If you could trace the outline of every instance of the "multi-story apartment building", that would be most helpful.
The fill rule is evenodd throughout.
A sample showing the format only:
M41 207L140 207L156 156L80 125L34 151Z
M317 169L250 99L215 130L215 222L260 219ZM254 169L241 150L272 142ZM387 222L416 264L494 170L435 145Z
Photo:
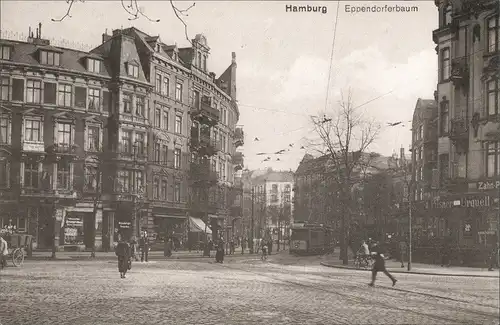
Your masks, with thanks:
M435 0L439 15L439 26L432 34L439 60L439 81L437 86L438 128L437 164L439 196L430 200L427 213L431 218L433 228L437 228L438 236L445 237L462 246L477 246L496 241L495 234L498 234L496 203L498 196L500 165L499 137L497 131L500 102L498 77L500 73L499 66L500 57L499 46L499 2L495 0L463 0L453 1Z
M235 162L230 159L234 154L235 128L239 115L235 101L235 60L219 79L207 71L208 49L203 35L197 35L190 48L182 49L162 43L159 37L151 37L134 28L113 31L112 35L103 34L102 44L89 52L53 47L48 40L41 39L41 24L35 37L31 32L27 42L1 40L0 139L1 226L13 224L21 231L34 235L37 246L87 247L100 246L102 233L112 242L118 234L126 237L137 236L139 229L148 229L150 233L179 238L187 233L186 226L188 218L197 216L191 197L192 174L198 171L192 167L191 124L197 114L213 116L218 123L210 122L212 127L223 129L225 137L219 137L225 145L218 163L219 177L227 188L232 185ZM196 91L212 97L211 105L198 106ZM228 211L227 202L220 216Z
M273 171L271 168L266 170L246 171L242 174L243 185L243 218L242 222L243 232L247 238L251 236L252 226L252 212L253 214L253 238L260 238L268 236L273 232L276 236L281 228L282 235L285 235L291 221L293 210L293 173L286 171Z

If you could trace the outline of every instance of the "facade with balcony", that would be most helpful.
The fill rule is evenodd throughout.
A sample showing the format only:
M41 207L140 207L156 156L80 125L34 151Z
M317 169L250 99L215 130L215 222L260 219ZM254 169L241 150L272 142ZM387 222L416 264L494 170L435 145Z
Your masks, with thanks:
M500 140L497 130L500 126L498 117L500 101L498 76L500 75L499 64L499 2L494 0L472 1L468 0L456 1L435 0L439 15L439 27L432 33L439 61L439 80L436 94L439 130L438 137L437 167L434 183L438 193L427 204L427 227L429 237L446 240L461 246L482 249L497 241L496 236L498 229L497 215L499 174L500 170L498 144Z
M190 201L190 173L192 162L191 151L196 152L190 144L194 94L189 90L203 84L202 90L213 97L221 112L214 108L207 115L211 119L224 113L224 118L212 127L222 131L225 136L204 138L202 142L220 151L215 165L210 159L209 177L200 176L201 180L213 181L213 167L218 168L216 183L228 187L232 181L231 157L233 153L232 136L239 113L236 106L234 73L224 73L225 84L202 69L200 64L187 60L185 54L191 51L164 44L158 37L151 37L134 28L113 31L112 35L103 34L102 44L88 52L53 47L38 32L25 42L0 39L0 80L0 226L14 225L21 232L31 233L38 248L52 247L78 249L110 245L120 235L126 239L138 235L140 229L146 229L156 237L168 236L180 241L187 236L187 221L192 212ZM202 36L198 35L193 44L201 42ZM233 58L232 71L236 66Z
M230 236L227 232L231 225L236 213L232 208L236 198L234 191L234 177L235 172L233 158L236 154L237 146L234 141L235 131L239 116L239 111L236 102L236 56L233 52L231 65L217 79L208 67L208 61L210 54L210 48L205 37L199 33L192 41L193 47L179 49L179 57L191 71L189 102L190 139L188 144L190 151L190 168L188 202L191 216L198 224L207 224L211 231L213 238L220 238L225 232L225 237Z

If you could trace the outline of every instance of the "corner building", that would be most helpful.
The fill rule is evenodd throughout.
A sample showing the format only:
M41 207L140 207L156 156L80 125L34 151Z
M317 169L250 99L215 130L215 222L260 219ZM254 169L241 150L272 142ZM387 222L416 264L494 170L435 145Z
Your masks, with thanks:
M224 173L217 174L217 185L228 193L232 187L235 146L234 142L235 127L239 114L235 99L235 59L223 76L226 81L222 82L207 70L208 50L200 57L194 49L203 43L206 48L206 39L200 34L192 42L194 48L182 49L162 43L160 37L152 37L134 28L113 31L112 35L103 34L101 45L88 52L84 52L51 46L49 41L42 38L40 24L35 36L30 30L30 37L24 42L1 39L0 44L0 226L15 225L18 231L33 235L37 248L88 249L95 245L97 249L116 241L118 234L127 238L138 235L140 229L146 229L155 238L170 237L180 243L186 241L191 227L189 220L195 211L192 198L191 140L192 118L196 102L195 85L199 86L210 99L209 112L217 117L211 131L221 129L221 133L211 133L212 139L226 145L211 165ZM228 217L227 201L213 212L219 224ZM110 239L103 242L103 234Z
M436 177L435 182L437 191L427 205L427 210L432 222L429 227L436 230L440 237L447 237L453 244L470 250L473 255L480 256L476 252L485 250L498 240L498 187L500 171L499 122L498 118L500 105L499 76L500 47L499 2L495 0L457 1L435 0L439 15L439 28L432 32L439 60L439 74L436 97L438 109L438 132Z

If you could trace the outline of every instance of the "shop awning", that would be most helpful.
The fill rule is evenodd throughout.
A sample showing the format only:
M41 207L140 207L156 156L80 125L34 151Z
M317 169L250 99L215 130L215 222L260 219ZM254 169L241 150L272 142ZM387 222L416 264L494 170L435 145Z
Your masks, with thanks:
M205 224L200 218L190 217L189 216L190 231L193 232L205 232L205 229L207 234L211 234L212 233L211 229L207 226Z
M186 219L186 216L172 215L155 214L154 213L154 217L165 218L182 219Z

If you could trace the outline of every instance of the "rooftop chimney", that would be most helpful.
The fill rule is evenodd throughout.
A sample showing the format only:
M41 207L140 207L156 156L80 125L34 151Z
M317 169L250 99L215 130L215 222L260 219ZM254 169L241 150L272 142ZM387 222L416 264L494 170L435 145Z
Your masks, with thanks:
M39 28L36 28L36 37L37 39L40 38L39 35Z
M37 38L41 38L42 36L42 32L41 34L42 30L42 25L40 21L39 23L39 37Z
M401 161L404 161L405 159L405 154L404 149L402 146L400 149L400 157Z
M233 64L236 63L236 53L234 52L232 52L232 62Z

